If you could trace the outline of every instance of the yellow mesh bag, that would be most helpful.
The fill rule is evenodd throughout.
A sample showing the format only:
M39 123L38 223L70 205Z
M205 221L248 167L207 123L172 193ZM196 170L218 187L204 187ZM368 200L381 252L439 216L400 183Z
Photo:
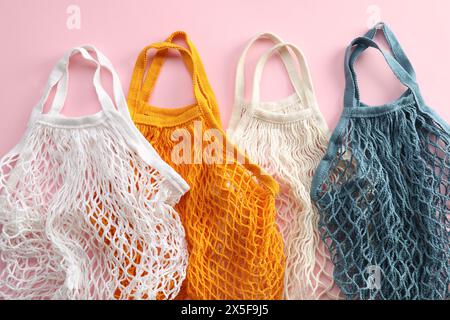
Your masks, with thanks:
M197 52L185 33L176 31L164 42L154 44L144 48L137 59L128 98L131 114L136 125L165 161L170 163L192 188L181 200L176 208L180 215L186 231L189 254L187 276L178 298L203 299L280 299L282 295L285 264L282 238L276 224L275 197L278 191L278 184L257 166L252 164L228 141L222 129L216 100L205 74L204 69ZM151 106L147 103L169 49L175 49L180 53L192 77L194 92L197 102L193 105L175 109L164 109ZM173 44L173 38L182 36L188 48ZM147 71L147 54L150 49L157 50Z

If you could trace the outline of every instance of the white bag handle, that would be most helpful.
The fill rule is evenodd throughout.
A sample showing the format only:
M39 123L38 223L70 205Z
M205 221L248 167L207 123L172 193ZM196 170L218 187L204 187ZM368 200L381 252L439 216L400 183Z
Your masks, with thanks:
M309 68L303 53L297 46L289 43L280 43L269 49L262 55L257 63L255 70L253 83L252 98L250 106L251 107L257 106L260 102L260 84L264 67L268 59L276 52L285 52L289 48L292 50L296 58L301 71L299 72L297 67L294 65L287 66L291 81L297 95L305 107L310 107L314 108L318 105L316 100Z
M96 68L93 78L93 83L102 109L107 112L114 112L118 111L123 115L129 117L126 101L119 78L110 61L99 51L93 45L86 45L79 47L72 48L63 58L62 57L53 69L50 75L42 97L35 107L31 119L32 123L38 115L42 114L44 105L52 89L57 85L56 93L49 111L48 115L56 115L60 113L64 105L68 93L69 67L70 58L79 53L86 60L95 64ZM114 103L101 84L101 67L107 69L112 75L113 81ZM97 55L98 61L92 57L88 51L92 51Z
M241 55L237 65L235 83L235 98L231 118L228 126L230 130L234 130L241 117L243 108L246 102L245 97L245 62L247 54L249 50L255 42L261 39L268 39L277 44L285 43L279 36L269 32L265 32L257 35L250 40L244 49ZM295 73L290 72L295 69L295 65L291 53L285 48L278 52L292 81L297 77Z

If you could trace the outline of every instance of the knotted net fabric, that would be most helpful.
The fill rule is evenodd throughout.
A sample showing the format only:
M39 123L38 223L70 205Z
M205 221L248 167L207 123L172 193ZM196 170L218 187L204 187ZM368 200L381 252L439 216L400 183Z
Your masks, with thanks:
M371 30L365 37L356 39L348 49L346 57L346 69L347 83L344 113L332 137L328 151L321 164L314 179L312 194L321 214L321 226L324 238L330 249L335 267L334 278L348 299L448 299L449 275L450 153L450 133L448 125L424 104L416 83L414 71L388 26L381 25L394 55L382 52L396 75L408 89L400 99L391 104L377 107L370 107L360 102L352 63L362 51L368 47L380 48L370 38L375 37L376 29Z
M253 38L246 47L238 64L236 76L236 91L235 104L228 133L241 150L245 150L249 157L271 174L280 185L280 192L276 198L277 222L285 242L286 265L284 295L285 299L335 299L339 297L339 292L334 284L332 272L332 264L328 250L320 237L318 226L319 216L311 201L309 193L314 172L325 152L328 136L327 126L318 108L306 62L299 49L292 45L283 43L281 39L270 33L264 33ZM262 69L266 61L273 53L279 53L291 79L295 94L286 99L274 102L260 102L259 92ZM256 66L253 84L253 97L251 101L245 101L244 59L249 48L257 39L267 38L272 40L277 44L262 55ZM302 72L300 76L294 57L298 59ZM290 53L289 48L293 49L295 56Z
M28 129L19 146L0 160L0 222L2 229L0 236L0 260L5 266L0 272L0 297L6 299L171 299L176 296L185 277L188 257L184 228L173 206L187 189L186 183L151 151L151 147L132 125L117 75L108 60L94 48L87 46L74 49L60 61L51 74L45 95L33 113ZM81 118L66 118L58 114L63 104L67 89L69 57L80 52L85 59L97 65L94 82L104 112ZM100 85L100 64L113 73L117 110ZM51 88L59 83L50 113L42 114L42 107ZM96 51L100 63L87 51Z
M174 167L189 184L191 188L176 207L180 214L185 228L189 251L189 262L185 284L178 298L205 299L278 299L282 297L285 260L283 252L283 241L276 225L275 196L278 186L270 177L261 172L259 167L248 163L245 157L239 160L237 149L227 139L221 127L219 114L214 95L210 87L197 52L192 43L183 32L175 32L163 43L154 44L144 49L137 60L129 95L129 103L134 121L139 129L148 140L153 143L163 158ZM193 106L176 109L162 109L150 106L147 102L154 84L169 49L175 49L180 52L193 77L195 96L198 102ZM157 50L148 69L145 82L143 76L147 61L147 51L152 48ZM188 49L171 43L176 36L183 37L188 45Z

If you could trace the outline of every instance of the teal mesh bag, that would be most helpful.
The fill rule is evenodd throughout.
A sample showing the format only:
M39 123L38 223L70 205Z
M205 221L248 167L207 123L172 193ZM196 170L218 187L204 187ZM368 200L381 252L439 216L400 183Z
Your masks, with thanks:
M449 286L450 146L450 127L425 104L420 94L412 66L395 37L386 25L382 24L381 28L393 54L383 51L373 40L378 28L371 29L364 37L356 38L347 49L345 61L346 84L343 115L332 135L328 149L316 172L312 186L311 195L320 212L320 228L324 241L329 247L335 268L334 275L335 281L348 299L447 299ZM407 91L395 102L377 107L370 107L360 101L356 77L353 66L359 55L370 46L379 50L398 79L407 87Z

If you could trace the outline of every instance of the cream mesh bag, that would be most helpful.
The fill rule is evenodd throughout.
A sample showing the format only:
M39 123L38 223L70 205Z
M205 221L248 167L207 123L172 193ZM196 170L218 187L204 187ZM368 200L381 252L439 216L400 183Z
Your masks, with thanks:
M319 216L311 202L309 192L314 172L324 154L328 139L328 130L317 104L307 64L301 51L291 44L284 44L280 38L270 33L264 33L253 38L244 50L237 67L235 104L228 132L230 136L240 148L248 154L250 159L260 165L276 179L280 186L280 192L276 201L278 213L277 222L285 242L286 266L284 298L289 299L313 299L337 297L332 275L332 267L326 247L322 242L318 230ZM260 102L260 82L264 65L270 56L279 52L296 93L280 102ZM251 102L245 101L244 72L245 58L248 50L255 41L262 38L267 38L275 42L275 46L265 52L258 61L255 70ZM302 76L298 73L298 68L295 57L302 72Z
M108 59L90 45L73 49L61 59L52 72L43 96L33 111L26 133L19 144L1 160L0 185L0 223L2 230L0 237L0 299L170 299L176 296L185 277L188 256L184 230L174 206L189 187L176 172L164 162L133 125L118 77ZM60 114L68 91L68 66L70 57L78 53L97 66L93 81L102 109L98 114L69 119ZM100 77L101 66L112 73L114 102L102 87ZM49 112L43 113L44 104L54 86L56 93ZM91 56L88 50L96 53L98 61Z

